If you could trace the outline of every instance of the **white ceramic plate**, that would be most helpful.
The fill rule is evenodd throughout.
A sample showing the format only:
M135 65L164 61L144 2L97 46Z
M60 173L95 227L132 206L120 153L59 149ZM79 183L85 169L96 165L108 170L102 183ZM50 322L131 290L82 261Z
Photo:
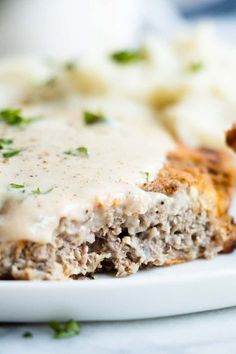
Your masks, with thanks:
M116 278L106 275L97 276L95 280L89 280L58 282L50 282L0 281L0 321L21 322L29 322L48 321L53 319L66 320L71 318L81 320L122 320L146 318L189 313L227 307L236 305L236 252L228 255L221 255L210 261L200 260L175 266L141 271L135 275L125 278Z

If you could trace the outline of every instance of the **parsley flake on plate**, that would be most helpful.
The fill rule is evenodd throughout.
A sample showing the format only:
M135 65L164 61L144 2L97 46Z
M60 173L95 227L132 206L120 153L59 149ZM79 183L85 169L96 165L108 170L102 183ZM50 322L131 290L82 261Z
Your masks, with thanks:
M77 156L87 157L89 156L88 149L86 148L87 147L81 146L74 149L70 149L64 152L66 155Z
M89 111L85 111L84 114L84 122L86 125L90 125L98 123L106 122L107 120L105 116L101 112L99 113L94 113Z
M120 50L122 51L117 51L111 54L111 59L117 63L120 64L129 64L133 63L138 62L144 59L144 53L140 50Z
M50 328L54 331L54 338L59 339L75 336L80 334L80 324L77 322L73 320L70 320L64 323L60 323L59 321L51 321L49 324Z
M27 338L32 338L33 336L32 332L28 331L24 332L22 335L22 337Z

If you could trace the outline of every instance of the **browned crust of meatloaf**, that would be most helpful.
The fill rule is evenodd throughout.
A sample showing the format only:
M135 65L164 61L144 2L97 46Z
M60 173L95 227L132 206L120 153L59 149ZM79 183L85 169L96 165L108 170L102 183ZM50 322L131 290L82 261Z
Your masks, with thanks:
M226 130L225 137L226 143L235 153L236 151L236 123L234 123L231 128L227 132Z
M145 184L143 188L147 191L151 191L163 193L167 195L172 195L184 186L191 187L196 186L202 197L208 201L212 199L210 214L215 223L218 222L220 227L228 236L224 244L222 252L229 253L236 247L236 229L231 217L229 216L228 211L231 202L236 180L236 172L235 163L233 157L229 152L207 148L191 149L181 145L175 151L168 154L168 162L160 172L157 179L150 183ZM171 261L170 264L180 263L185 261L177 258L176 261ZM235 126L235 139L236 137L236 124Z
M143 186L144 190L163 193L169 196L175 193L184 186L196 186L201 194L207 194L215 199L214 205L219 215L227 212L232 196L236 180L236 172L235 163L233 157L229 152L206 148L194 149L190 149L180 145L174 152L169 153L168 158L168 162L160 172L157 179L151 183L147 183Z
M186 249L177 252L177 257L161 260L158 257L142 263L132 247L125 244L121 247L123 240L131 235L124 235L124 230L119 234L107 234L103 230L96 235L95 242L91 245L84 243L75 249L69 251L66 255L59 251L66 241L70 248L67 237L58 234L56 245L48 244L44 246L24 240L8 246L0 244L0 277L12 277L16 279L33 279L32 271L35 266L41 272L40 279L55 279L56 275L51 275L56 262L60 272L66 277L76 278L80 275L86 275L108 269L117 270L118 277L136 272L140 267L170 265L188 261L200 257L208 258L220 252L231 252L235 246L236 234L235 225L228 213L236 178L236 171L232 154L227 152L208 149L190 149L180 145L175 151L171 152L168 156L167 162L154 181L141 186L146 192L157 192L173 198L181 191L191 194L193 190L197 191L196 201L190 211L192 216L196 215L196 219L203 220L198 224L204 229L209 240L199 244L199 250L197 246L193 257ZM135 236L136 243L143 236L141 248L147 245L149 234L151 234L151 227L145 235ZM80 271L73 273L71 266L69 259L73 255L78 263ZM50 257L54 259L54 263L49 265L44 269L44 262L50 264ZM118 253L117 248L125 257L114 259ZM73 248L76 242L73 238ZM97 206L102 209L102 204ZM203 243L208 245L203 247Z

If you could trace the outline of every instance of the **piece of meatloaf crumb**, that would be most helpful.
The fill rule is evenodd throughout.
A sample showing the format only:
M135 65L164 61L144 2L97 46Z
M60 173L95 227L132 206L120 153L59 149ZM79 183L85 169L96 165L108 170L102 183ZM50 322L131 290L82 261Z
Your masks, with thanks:
M72 235L66 232L67 221L62 218L54 243L42 244L28 241L12 242L5 242L0 244L0 278L27 279L61 279L70 278L74 279L98 272L111 270L115 271L117 276L124 276L137 272L139 268L145 267L169 265L193 260L199 258L210 258L221 252L228 252L233 249L235 242L235 226L228 212L236 176L232 155L226 152L207 149L190 150L184 147L180 147L175 151L169 154L167 162L155 180L140 187L147 193L159 196L146 213L132 215L126 214L125 209L117 209L115 205L107 221L96 230L91 230L93 237L86 241L78 235ZM97 212L102 213L104 205L98 204Z

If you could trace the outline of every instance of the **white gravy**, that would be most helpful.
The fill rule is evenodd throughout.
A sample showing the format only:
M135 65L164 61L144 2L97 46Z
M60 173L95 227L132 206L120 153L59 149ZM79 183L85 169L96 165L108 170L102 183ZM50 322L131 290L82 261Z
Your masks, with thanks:
M164 132L150 112L129 103L120 108L119 104L112 108L108 105L107 111L103 107L103 112L108 118L108 122L86 125L83 118L83 110L97 105L97 101L94 105L78 104L68 105L57 112L44 112L43 117L23 128L8 125L0 121L0 137L13 139L12 147L23 150L17 155L7 159L3 158L0 149L0 237L0 241L30 240L40 242L50 242L61 218L66 217L80 219L86 208L90 208L95 200L125 195L130 192L139 199L144 198L147 193L142 191L139 186L148 178L153 180L165 161L167 152L174 148L174 144L171 138ZM66 155L65 151L82 146L86 147L89 157ZM41 194L31 194L39 188ZM23 110L23 114L27 116L29 112ZM17 188L13 185L25 185Z

